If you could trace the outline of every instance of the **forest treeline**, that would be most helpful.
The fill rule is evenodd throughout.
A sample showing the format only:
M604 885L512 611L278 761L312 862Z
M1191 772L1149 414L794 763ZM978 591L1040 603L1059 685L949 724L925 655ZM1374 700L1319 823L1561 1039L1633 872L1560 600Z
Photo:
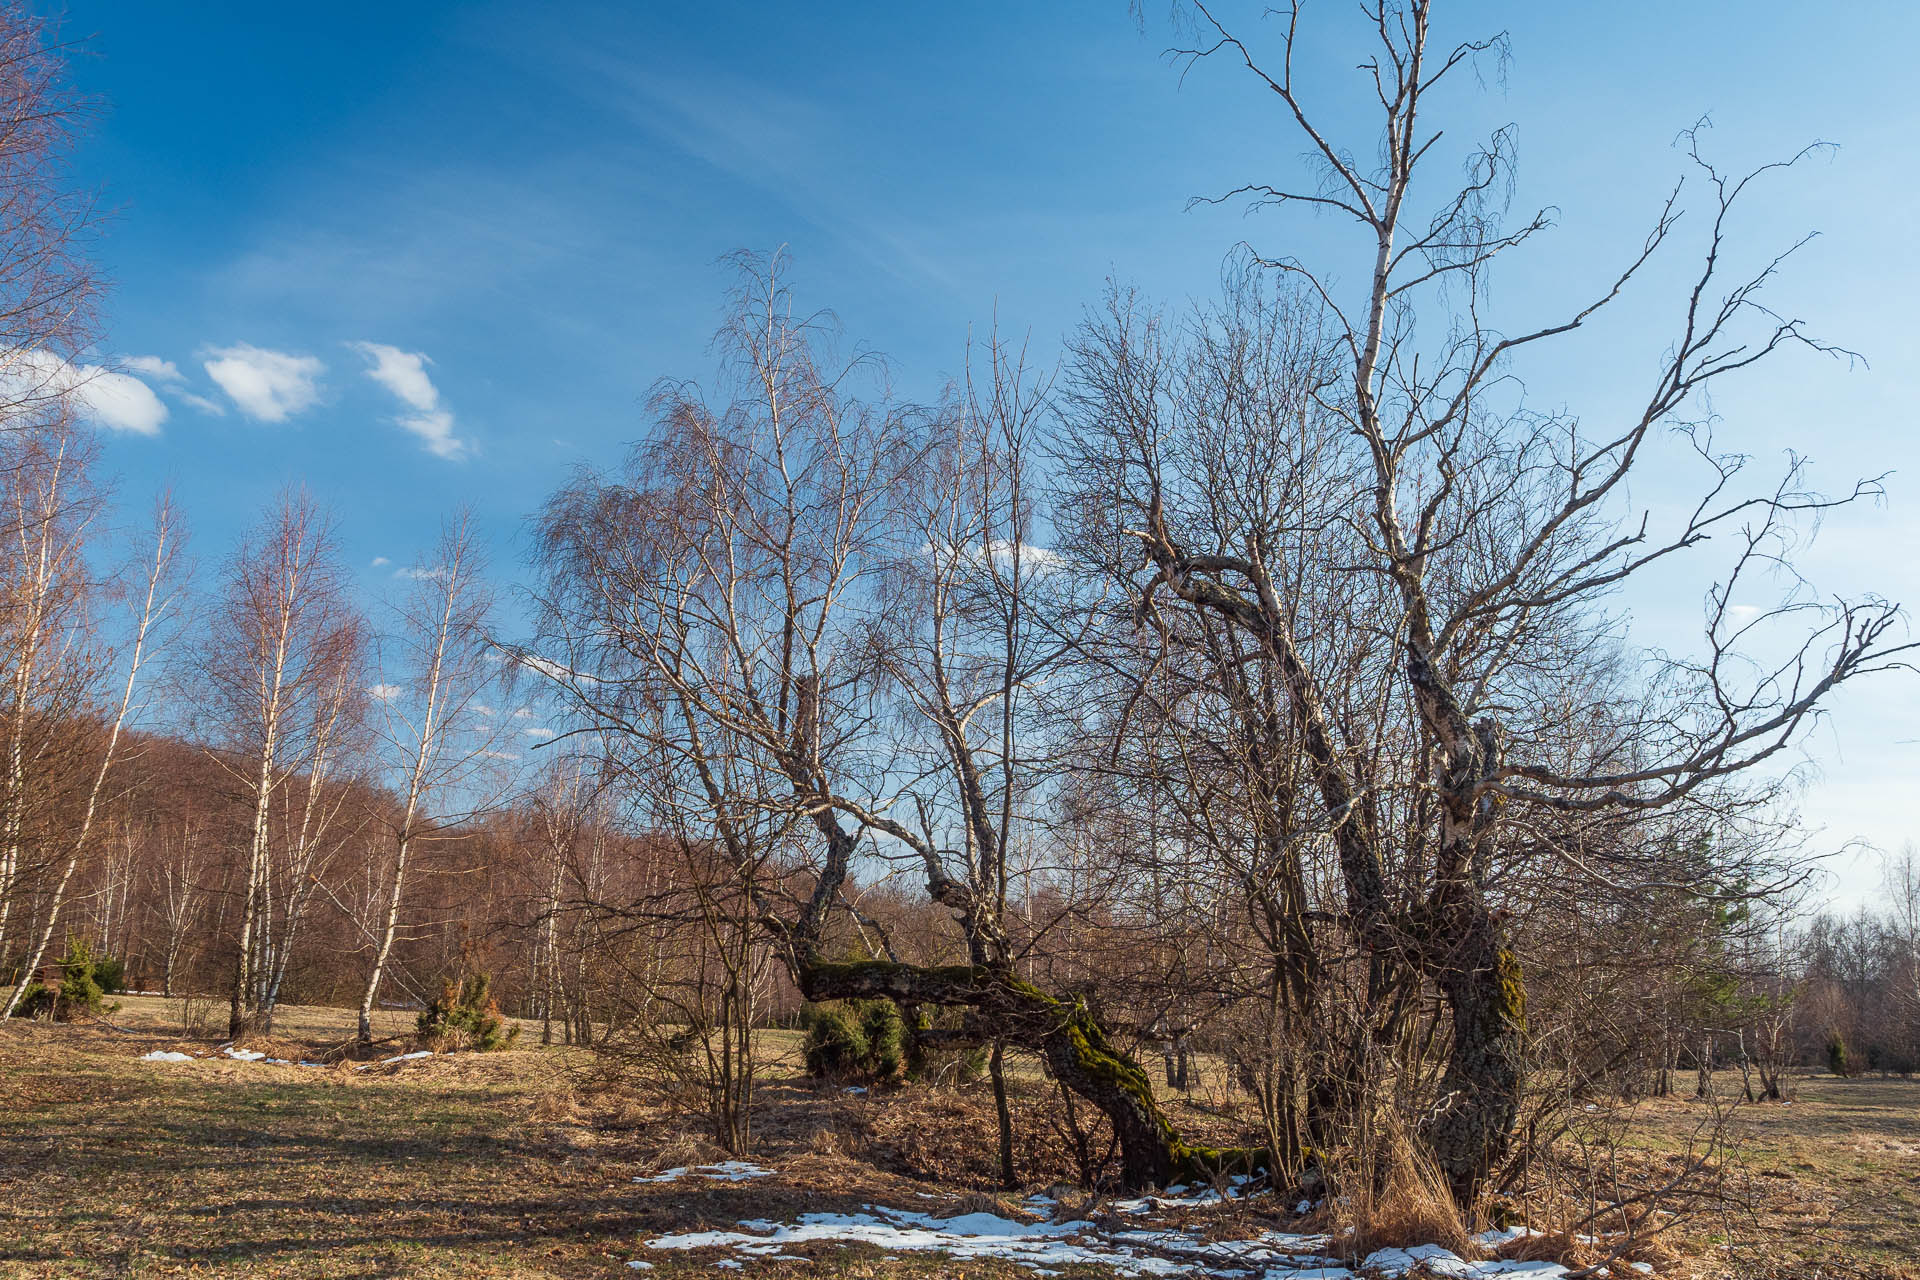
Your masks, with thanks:
M163 499L144 535L111 537L91 441L70 388L17 375L3 433L0 949L12 1009L69 936L121 959L135 984L219 998L229 1035L264 1033L287 1000L352 1003L368 1047L374 1011L484 972L507 1011L608 1051L706 1117L729 1150L751 1149L757 1034L809 1003L894 1007L916 1053L983 1050L999 1101L1002 1177L1016 1179L1004 1059L1029 1054L1114 1151L1113 1178L1130 1187L1256 1170L1299 1181L1384 1144L1413 1152L1460 1207L1515 1184L1592 1099L1701 1087L1724 1066L1755 1099L1778 1098L1790 1064L1910 1071L1915 1058L1916 898L1909 862L1883 915L1806 923L1793 913L1810 877L1787 763L1837 687L1908 665L1901 613L1882 599L1828 601L1780 570L1815 521L1878 488L1819 495L1796 457L1769 472L1706 407L1710 391L1759 362L1834 352L1768 302L1792 247L1739 244L1735 214L1792 165L1728 176L1683 134L1684 180L1610 267L1550 315L1492 320L1494 269L1552 226L1551 213L1510 210L1512 133L1452 151L1428 119L1501 41L1431 44L1429 4L1387 4L1360 25L1375 126L1348 139L1292 82L1298 14L1259 26L1271 59L1192 5L1190 72L1252 75L1308 159L1306 173L1253 174L1236 193L1275 220L1313 209L1335 229L1324 262L1237 252L1211 295L1174 307L1114 284L1044 368L997 332L969 344L953 386L919 402L795 289L784 253L736 255L710 377L661 380L627 459L569 479L531 522L531 556L507 609L470 518L458 512L376 608L360 599L324 503L294 489L189 575L182 517ZM1527 394L1532 352L1566 344L1628 292L1667 309L1669 328L1630 350L1592 350L1631 392L1587 419ZM1234 1148L1189 1143L1156 1097L1195 1053L1224 1061L1259 1121ZM1621 594L1655 574L1695 573L1705 610L1690 647L1634 644ZM76 350L66 315L49 304L36 349ZM1649 505L1633 481L1657 468L1663 500Z

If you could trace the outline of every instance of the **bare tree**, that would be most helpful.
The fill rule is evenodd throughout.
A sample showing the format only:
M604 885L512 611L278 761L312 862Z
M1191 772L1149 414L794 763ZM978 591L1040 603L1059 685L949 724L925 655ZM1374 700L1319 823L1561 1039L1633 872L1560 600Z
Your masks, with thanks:
M1383 0L1365 10L1375 54L1360 68L1380 112L1377 134L1353 147L1332 136L1299 92L1293 69L1304 45L1298 5L1280 8L1277 70L1197 2L1195 60L1228 57L1265 87L1318 166L1317 182L1240 188L1257 206L1327 211L1356 229L1354 271L1287 258L1262 259L1318 311L1306 362L1319 371L1303 413L1331 418L1350 440L1345 487L1318 500L1342 552L1320 570L1388 587L1395 696L1406 709L1421 839L1408 848L1377 807L1382 795L1336 698L1349 658L1302 631L1286 585L1299 539L1290 525L1207 526L1176 505L1176 471L1159 449L1161 408L1130 383L1140 352L1123 324L1096 343L1089 439L1123 449L1113 524L1144 551L1141 608L1198 610L1247 635L1274 663L1341 870L1341 925L1371 956L1415 970L1445 1001L1448 1057L1420 1129L1462 1204L1507 1154L1526 1071L1525 986L1495 893L1503 864L1520 852L1565 860L1602 879L1647 872L1624 843L1613 866L1587 865L1576 841L1558 838L1567 821L1692 803L1785 750L1837 684L1900 663L1896 610L1876 599L1827 607L1799 594L1754 618L1732 607L1784 553L1797 520L1835 504L1808 491L1796 465L1775 485L1749 486L1742 456L1717 451L1705 420L1689 416L1709 385L1787 347L1828 351L1760 301L1782 259L1734 275L1726 221L1757 176L1731 180L1687 148L1705 189L1709 227L1680 305L1672 348L1652 361L1647 395L1627 421L1595 429L1527 404L1514 365L1539 343L1572 334L1622 293L1673 238L1683 193L1676 190L1619 273L1557 321L1515 329L1495 327L1484 288L1493 264L1550 224L1545 213L1506 222L1500 202L1512 160L1504 129L1468 157L1468 180L1418 215L1409 207L1441 154L1424 110L1435 86L1501 49L1494 39L1433 51L1428 0ZM1607 646L1602 604L1624 581L1721 533L1736 550L1708 597L1702 657L1661 659L1626 682L1570 678ZM1634 510L1627 482L1675 428L1702 472L1698 497L1663 528L1666 512ZM1762 666L1748 656L1785 646L1786 658Z
M364 1047L372 1042L372 1011L403 925L403 902L416 843L470 816L480 799L466 789L501 754L493 749L505 719L480 700L495 679L484 641L492 597L484 581L484 562L468 515L463 512L446 524L431 562L413 568L407 599L398 606L399 628L390 641L379 685L375 689L383 770L397 794L399 808L390 825L390 846L381 850L376 943L359 1006L358 1039Z
M304 490L282 494L228 560L219 598L209 612L206 633L188 667L204 737L215 757L239 785L250 815L242 857L246 886L238 922L230 1000L229 1034L240 1036L270 1017L275 991L311 881L301 877L275 891L276 846L292 855L295 870L310 873L333 813L326 786L341 758L344 731L366 697L361 669L364 626L350 603L347 576L339 562L330 519ZM276 817L284 828L278 847L274 839Z
M87 252L97 216L93 194L74 186L69 170L69 154L96 104L75 92L66 77L66 47L55 24L18 0L9 0L0 6L0 431L47 424L69 414L88 377L71 361L92 342L100 280Z
M1061 643L1025 623L1008 584L1034 582L1019 451L1006 448L1032 425L1026 387L986 393L1000 419L960 421L956 448L929 447L926 414L850 394L861 365L830 364L818 323L797 320L777 268L749 260L721 346L736 397L716 409L683 383L662 388L659 423L620 481L588 477L557 496L542 519L542 636L527 664L547 675L584 733L599 735L624 775L683 778L674 805L741 873L798 987L809 999L876 998L963 1010L962 1037L1042 1052L1057 1077L1106 1113L1123 1147L1124 1176L1135 1186L1253 1161L1254 1153L1188 1147L1156 1103L1144 1072L1119 1050L1083 1002L1049 995L1018 975L1001 925L1008 836L1032 780L1009 738L1029 681ZM961 921L969 964L924 966L884 956L847 964L828 959L826 927L843 902L851 859L868 838L919 865L930 897ZM877 654L894 583L942 602L945 631L915 630L913 656ZM924 775L897 769L899 707L911 708ZM925 464L932 480L917 504L914 469ZM744 875L774 859L781 875Z

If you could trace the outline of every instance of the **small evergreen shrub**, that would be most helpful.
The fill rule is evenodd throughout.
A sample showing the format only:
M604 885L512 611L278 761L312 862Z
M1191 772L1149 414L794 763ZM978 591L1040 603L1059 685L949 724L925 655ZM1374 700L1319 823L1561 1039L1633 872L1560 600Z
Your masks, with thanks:
M805 1065L808 1076L820 1079L849 1079L860 1074L868 1057L869 1046L856 1011L845 1004L807 1005L800 1016L805 1035Z
M60 962L61 978L56 988L36 980L27 984L14 1015L32 1018L49 1016L61 1022L84 1016L94 1016L110 1011L99 975L103 961L94 954L91 944L77 935L69 934L65 953Z
M20 1000L16 1005L13 1016L27 1018L37 1018L47 1015L52 1009L55 998L55 990L36 980L28 983Z
M860 1011L860 1026L867 1042L866 1064L874 1079L888 1080L899 1076L903 1066L906 1029L897 1006L892 1000L876 1000L866 1004Z
M519 1027L506 1025L495 1000L489 993L490 979L483 973L471 975L457 982L450 980L444 983L441 994L418 1016L416 1027L419 1036L431 1046L442 1049L461 1048L484 1052L508 1048L518 1036Z
M1852 1073L1847 1045L1842 1034L1837 1031L1830 1033L1826 1043L1826 1055L1828 1068L1833 1075L1844 1077Z
M116 994L126 991L125 961L122 957L103 955L95 961L95 978L102 991L107 994Z
M896 1005L890 1000L821 1003L806 1006L800 1017L805 1036L805 1061L807 1074L813 1078L840 1081L885 1082L899 1077L905 1060L906 1028Z

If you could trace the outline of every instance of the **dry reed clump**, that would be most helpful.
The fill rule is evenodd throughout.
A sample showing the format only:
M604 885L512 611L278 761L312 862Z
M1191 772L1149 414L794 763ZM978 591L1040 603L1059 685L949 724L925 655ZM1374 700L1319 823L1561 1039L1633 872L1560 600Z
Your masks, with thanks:
M954 1217L979 1213L989 1214L1014 1221L1027 1222L1039 1220L1045 1216L1037 1213L1018 1196L1010 1193L999 1193L975 1190L961 1194L950 1211Z
M1654 1275L1669 1275L1678 1262L1678 1255L1659 1241L1645 1238L1597 1237L1558 1228L1540 1229L1502 1244L1495 1252L1502 1260L1554 1262L1573 1269L1604 1267L1616 1274L1627 1274L1631 1269L1630 1264L1639 1263L1652 1267Z
M1364 1130L1358 1143L1329 1154L1327 1173L1331 1194L1327 1200L1326 1226L1336 1239L1348 1240L1359 1257L1382 1248L1437 1244L1466 1259L1483 1252L1473 1239L1466 1217L1455 1203L1445 1179L1432 1157L1412 1140L1398 1121L1388 1116Z
M675 1168L690 1168L719 1163L731 1158L725 1150L712 1142L692 1134L678 1133L673 1135L649 1157L641 1162L646 1167L657 1172Z
M566 1076L556 1076L538 1083L525 1094L526 1115L529 1120L544 1123L578 1123L588 1118L590 1110L583 1105L575 1082Z

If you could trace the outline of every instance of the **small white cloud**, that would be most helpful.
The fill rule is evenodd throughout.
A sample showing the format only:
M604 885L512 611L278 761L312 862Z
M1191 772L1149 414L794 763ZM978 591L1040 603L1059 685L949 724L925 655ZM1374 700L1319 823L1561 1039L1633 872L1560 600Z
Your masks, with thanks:
M489 750L483 750L480 754L487 758L509 761L517 761L522 758L518 753Z
M1732 620L1737 623L1745 623L1757 617L1762 611L1759 606L1740 604L1730 605L1727 611Z
M225 407L217 402L203 396L194 393L181 391L176 393L181 401L212 416L224 417L226 413Z
M129 375L82 366L84 381L76 389L76 397L85 416L112 430L156 437L168 415L166 407L145 383Z
M394 570L393 578L409 580L445 580L448 572L445 568L404 567ZM387 562L382 558L375 563L383 564Z
M161 357L146 355L126 356L121 362L125 369L165 383L179 383L184 381L184 376L174 363Z
M454 414L441 404L439 392L426 371L431 359L423 353L405 351L389 345L365 341L357 341L346 344L371 362L366 374L412 410L396 417L393 421L422 440L429 452L444 459L457 460L467 455L470 445L455 434Z
M472 709L479 715L483 717L493 717L496 713L495 708L485 704L474 703Z
M399 686L382 683L370 687L367 691L374 699L384 702L390 702L399 696L403 691Z
M542 726L532 726L523 729L522 733L531 739L542 740L555 736L553 729Z
M50 352L38 349L15 352L0 375L0 394L30 400L67 397L81 416L110 430L157 437L169 411L152 389L135 376L93 365L73 364Z
M531 719L535 717L535 713L529 708L522 707L517 709L512 713L514 718L519 719Z
M240 343L230 347L209 349L203 368L245 416L261 421L279 422L312 406L319 398L319 379L326 369L317 357L285 353Z
M380 568L388 565L392 562L385 556L375 556L371 562L371 567L376 568Z

